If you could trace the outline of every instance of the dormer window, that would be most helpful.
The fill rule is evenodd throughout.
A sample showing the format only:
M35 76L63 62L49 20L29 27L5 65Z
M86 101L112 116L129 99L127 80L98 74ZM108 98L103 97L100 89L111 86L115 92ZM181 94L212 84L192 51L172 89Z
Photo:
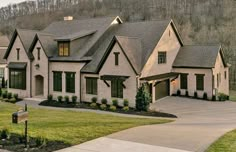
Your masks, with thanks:
M69 42L59 42L59 46L58 44L59 48L59 56L69 56Z
M17 60L21 59L20 58L20 48L15 49L17 50Z

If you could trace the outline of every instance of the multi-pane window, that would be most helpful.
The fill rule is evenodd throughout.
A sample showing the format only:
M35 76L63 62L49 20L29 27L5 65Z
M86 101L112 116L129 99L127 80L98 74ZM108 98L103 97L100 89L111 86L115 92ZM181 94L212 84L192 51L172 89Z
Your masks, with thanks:
M115 58L115 65L118 66L119 64L119 54L121 53L117 52L114 52Z
M58 46L59 44L59 56L69 56L69 42L59 42Z
M75 72L66 72L66 92L71 93L75 93Z
M0 68L0 78L3 78L4 76L4 68Z
M166 52L158 52L158 64L165 64L167 62L166 59Z
M9 87L12 88L17 89L21 89L25 90L26 88L26 70L10 69L9 72Z
M61 92L62 90L62 72L53 72L53 89L54 91L58 91Z
M40 48L37 48L37 52L38 60L40 60Z
M123 98L123 81L122 81L118 79L115 79L111 81L111 96L117 98Z
M181 74L180 76L181 82L180 86L181 84L180 88L183 89L187 89L188 84L188 80L186 79L188 79L188 75L186 74Z
M89 77L87 77L86 80L86 93L89 94L97 95L97 78Z
M204 74L196 74L196 89L202 91L204 90Z
M227 78L227 72L225 70L224 75L226 81Z

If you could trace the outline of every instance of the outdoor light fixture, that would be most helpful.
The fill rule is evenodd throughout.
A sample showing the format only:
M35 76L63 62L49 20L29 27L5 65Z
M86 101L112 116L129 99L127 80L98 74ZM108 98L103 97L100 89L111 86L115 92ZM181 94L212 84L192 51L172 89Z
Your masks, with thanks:
M40 65L38 64L36 64L35 67L37 69L39 69Z

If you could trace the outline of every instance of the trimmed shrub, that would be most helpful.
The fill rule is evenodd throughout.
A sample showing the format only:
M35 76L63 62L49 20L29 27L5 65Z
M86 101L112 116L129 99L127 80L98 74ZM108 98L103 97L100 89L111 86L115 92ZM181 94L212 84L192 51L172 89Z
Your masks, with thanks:
M189 97L189 93L186 89L185 96L188 97Z
M50 101L54 100L53 99L53 94L52 96L51 94L47 96L47 100Z
M219 93L218 95L219 101L226 101L228 97L229 96L223 93Z
M5 82L5 78L3 76L2 81L2 88L5 88L6 86Z
M13 96L16 100L20 99L18 97L18 94L14 94Z
M101 103L106 105L108 101L106 100L108 99L103 98L101 101Z
M216 101L216 96L214 94L212 97L212 101Z
M92 103L97 103L97 97L93 97L91 100Z
M130 111L129 110L129 108L130 107L126 106L125 107L124 106L122 110L126 112Z
M118 100L117 99L113 99L112 101L112 105L117 107L118 105Z
M208 100L208 97L206 92L204 92L203 97L204 100Z
M10 99L12 98L12 93L8 92L10 93L7 93L7 98Z
M105 104L101 104L100 107L101 110L106 110L107 109L107 105Z
M58 102L62 103L63 96L62 98L62 96L58 96L57 98Z
M180 96L181 95L181 91L179 90L177 90L177 96Z
M97 108L97 103L92 103L91 102L90 107L95 108Z
M72 103L76 104L77 100L77 96L72 96Z
M198 98L198 95L196 91L194 93L194 98Z
M64 99L67 104L69 104L70 100L69 101L69 96L65 96Z
M112 111L116 111L117 107L116 109L116 106L113 105L112 107L111 105L109 109Z
M151 98L149 94L149 93L146 92L143 84L138 90L136 97L136 110L141 111L148 111L149 106L150 104Z
M0 135L1 139L7 139L8 138L10 133L9 133L8 129L4 128L6 129L2 129L4 130L0 131Z
M18 101L14 98L12 98L8 100L10 101L8 102L12 103L16 103Z
M0 97L2 94L2 88L0 88Z
M124 108L126 106L129 106L129 102L128 99L124 99L123 104Z

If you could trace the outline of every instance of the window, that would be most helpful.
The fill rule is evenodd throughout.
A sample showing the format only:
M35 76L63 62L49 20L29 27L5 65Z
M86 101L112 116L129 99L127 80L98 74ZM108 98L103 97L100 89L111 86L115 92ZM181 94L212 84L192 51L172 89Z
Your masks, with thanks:
M53 91L57 91L61 92L62 90L62 72L53 72Z
M10 69L9 72L10 72L9 75L10 76L9 79L9 86L10 88L19 89L25 90L26 88L26 70Z
M122 81L118 79L115 79L111 81L111 96L114 97L119 98L123 98L123 81Z
M204 74L196 74L196 89L199 90L203 91L204 89Z
M87 77L86 80L86 93L89 94L97 95L97 78Z
M59 42L59 56L69 56L69 42Z
M166 52L158 52L158 64L162 64L166 63Z
M114 52L115 58L115 65L118 66L119 64L119 54L121 53L117 52Z
M66 72L66 92L73 93L75 93L75 72Z
M227 79L227 72L226 71L224 72L225 80Z
M0 78L3 78L4 76L4 68L0 68Z
M21 49L17 48L17 60L21 59L20 58L20 50Z
M181 82L180 86L181 84L180 88L183 89L187 89L188 83L188 79L187 81L188 75L186 74L181 74L180 76Z
M38 59L39 61L40 59L40 48L37 48L38 53L37 51Z

